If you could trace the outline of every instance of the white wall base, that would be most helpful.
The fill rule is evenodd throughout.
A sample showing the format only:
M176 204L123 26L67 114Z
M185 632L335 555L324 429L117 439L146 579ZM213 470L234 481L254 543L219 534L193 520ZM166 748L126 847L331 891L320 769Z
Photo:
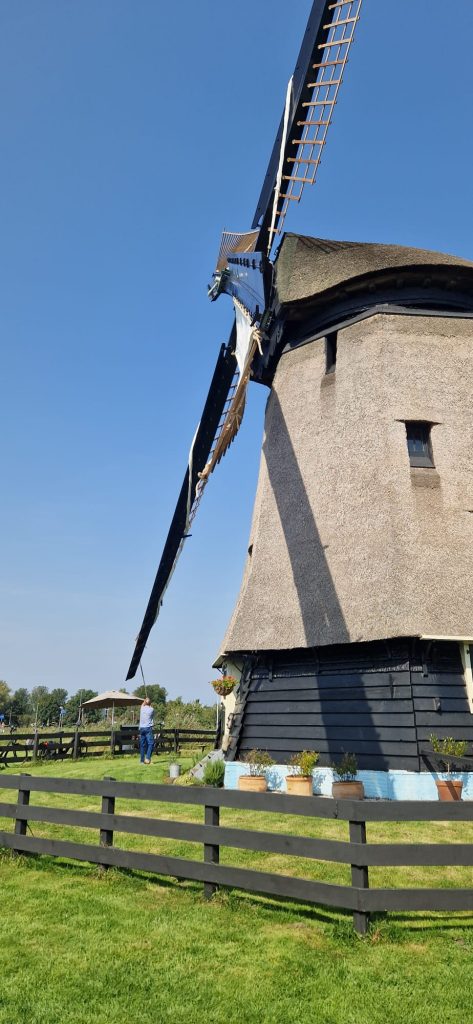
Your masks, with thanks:
M386 771L360 770L357 774L357 780L363 781L366 797L391 800L438 800L435 778L448 778L447 773L414 772L395 770ZM316 768L313 773L315 795L331 796L331 789L334 778L332 768ZM274 765L267 772L269 790L286 792L285 778L289 770L287 765ZM225 788L237 789L239 775L250 773L247 764L236 762L227 762L225 772ZM463 780L464 785L462 799L473 799L473 772L459 772L451 774L451 778Z

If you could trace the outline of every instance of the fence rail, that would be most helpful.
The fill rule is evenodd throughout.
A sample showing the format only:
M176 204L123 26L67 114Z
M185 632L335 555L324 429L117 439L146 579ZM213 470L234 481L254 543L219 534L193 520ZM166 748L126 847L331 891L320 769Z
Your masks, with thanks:
M61 760L86 756L100 756L106 749L116 756L139 749L139 728L133 728L101 730L61 730L42 732L0 732L0 765L16 764L38 759L48 759ZM155 733L155 753L167 752L177 754L185 746L203 747L215 744L216 734L215 730L195 729L158 729Z
M473 843L368 843L366 832L367 823L391 821L473 821L473 802L355 801L275 794L255 794L202 787L190 789L161 784L118 782L110 778L99 781L47 778L19 775L1 777L0 788L18 791L16 803L0 802L0 817L14 820L14 831L0 830L0 845L18 852L42 854L201 881L209 898L220 885L334 907L351 911L356 931L366 932L371 911L411 910L446 911L473 910L473 888L369 888L369 868L373 866L473 866ZM220 850L223 846L271 853L272 852L351 865L351 885L339 885L251 869L226 866L220 863ZM221 807L347 821L349 825L349 841L329 840L219 825ZM116 848L113 841L116 832L193 842L203 845L203 861ZM117 798L203 806L203 824L114 813ZM27 834L28 821L98 830L98 845L37 837ZM87 811L30 804L30 796L36 792L102 797L101 811Z

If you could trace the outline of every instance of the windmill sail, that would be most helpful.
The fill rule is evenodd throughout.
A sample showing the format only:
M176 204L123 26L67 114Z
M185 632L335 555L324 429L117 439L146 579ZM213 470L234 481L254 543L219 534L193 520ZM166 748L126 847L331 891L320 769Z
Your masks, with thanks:
M291 202L299 202L306 184L314 184L339 92L360 12L362 0L347 0L343 2L314 1L291 82L289 94L289 109L283 113L274 144L252 225L260 228L258 247L270 252L275 234L282 233L285 217ZM278 168L282 173L278 183Z

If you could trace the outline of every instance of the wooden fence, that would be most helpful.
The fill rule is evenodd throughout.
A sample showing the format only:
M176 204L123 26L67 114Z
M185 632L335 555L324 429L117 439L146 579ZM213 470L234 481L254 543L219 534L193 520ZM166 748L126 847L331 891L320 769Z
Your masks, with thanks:
M110 730L83 730L36 732L0 732L0 766L42 759L55 760L76 759L82 756L102 756L107 750L114 756L139 750L139 728L129 728ZM184 746L194 746L202 749L215 744L216 734L215 730L195 729L160 729L155 732L155 753L167 752L177 754Z
M473 821L473 802L356 801L274 794L253 794L209 787L181 788L168 785L118 782L110 778L99 781L46 778L19 775L0 778L0 788L17 790L17 803L0 803L0 817L14 819L14 832L0 831L0 845L25 854L44 854L203 882L205 895L209 898L220 885L352 911L355 930L363 934L367 929L370 911L473 911L473 888L369 888L370 866L473 866L473 843L367 843L366 824L389 821ZM351 885L340 885L220 864L221 846L288 855L351 865ZM221 826L218 819L221 807L347 821L349 825L349 841L331 840ZM203 844L203 861L125 850L114 846L114 832L167 838ZM203 806L203 824L115 813L117 798ZM35 837L27 834L28 823L39 821L98 830L98 845ZM29 798L33 792L101 797L101 812L93 812L32 805Z

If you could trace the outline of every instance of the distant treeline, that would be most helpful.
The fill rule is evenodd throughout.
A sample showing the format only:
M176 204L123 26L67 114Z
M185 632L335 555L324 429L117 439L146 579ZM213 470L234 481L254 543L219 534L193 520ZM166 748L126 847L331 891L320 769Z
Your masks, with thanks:
M29 691L25 688L20 688L13 692L5 681L0 681L0 726L22 728L33 726L44 727L56 725L73 726L78 723L80 705L98 695L96 691L89 689L81 689L74 695L69 697L66 689L58 688L50 690L45 686L39 685ZM165 728L215 728L215 705L202 705L198 699L187 703L180 697L170 700L165 688L157 684L137 687L132 693L141 697L149 696L155 709L155 726L163 724ZM135 721L139 709L114 709L114 719L117 724L127 724ZM102 710L84 710L81 721L85 724L94 724L106 720L108 712Z

